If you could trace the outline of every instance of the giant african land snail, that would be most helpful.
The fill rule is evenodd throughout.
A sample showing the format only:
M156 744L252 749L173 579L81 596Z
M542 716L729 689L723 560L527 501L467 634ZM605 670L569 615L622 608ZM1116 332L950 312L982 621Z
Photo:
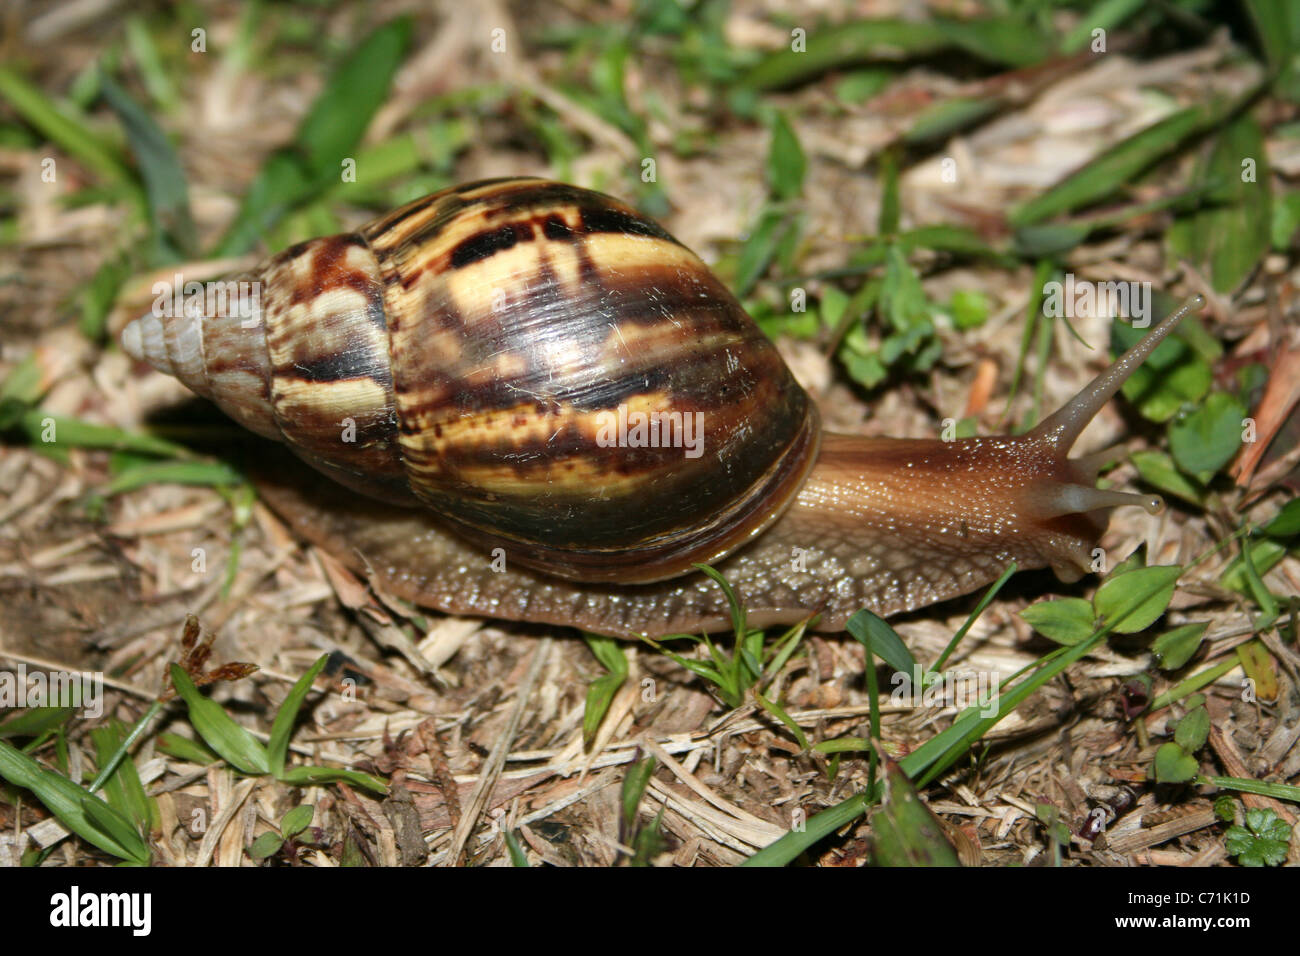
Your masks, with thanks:
M145 316L124 329L123 349L176 377L254 432L281 441L337 484L276 472L259 480L262 495L303 534L404 598L452 612L556 623L620 635L715 629L730 623L723 592L692 565L712 563L727 577L756 624L791 622L819 610L821 629L837 629L862 606L885 616L969 592L991 581L1013 560L1022 568L1050 566L1071 579L1087 570L1108 509L1131 503L1159 510L1159 497L1095 489L1098 461L1066 457L1084 426L1200 297L1164 320L1075 399L1028 434L956 440L870 439L822 432L817 410L766 338L699 259L651 221L616 199L536 178L472 182L413 202L351 233L304 242L275 256L254 273L261 297L257 314ZM639 414L671 426L701 422L696 456L681 447L628 447L625 424ZM614 420L623 440L609 441Z

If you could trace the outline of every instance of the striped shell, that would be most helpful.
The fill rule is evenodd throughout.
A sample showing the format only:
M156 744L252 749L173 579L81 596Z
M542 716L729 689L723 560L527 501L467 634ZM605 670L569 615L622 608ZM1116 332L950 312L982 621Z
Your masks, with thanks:
M579 580L640 582L669 578L730 553L770 524L793 498L816 457L820 431L815 409L764 335L699 259L658 226L615 198L534 178L470 183L417 200L351 233L308 241L277 254L249 277L260 283L260 316L142 317L123 332L123 348L211 399L246 428L286 443L298 456L344 485L385 501L427 505L469 540L555 576ZM687 421L698 424L698 449L661 445L669 428ZM655 413L665 432L657 447L634 413Z

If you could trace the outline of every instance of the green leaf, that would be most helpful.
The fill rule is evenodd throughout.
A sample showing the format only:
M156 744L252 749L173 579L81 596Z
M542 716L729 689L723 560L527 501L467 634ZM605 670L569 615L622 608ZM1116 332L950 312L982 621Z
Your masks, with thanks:
M296 807L287 812L283 817L280 824L280 832L286 839L291 838L304 830L311 824L314 814L314 807L304 804Z
M1143 416L1153 421L1162 422L1171 418L1186 404L1200 401L1209 391L1214 379L1209 357L1191 342L1192 325L1184 324L1179 331L1165 339L1124 384L1122 394L1138 407ZM1111 342L1112 357L1117 357L1145 337L1145 331L1123 322L1112 323Z
M1043 61L1051 55L1055 46L1054 37L1046 35L1025 19L1015 16L992 16L987 18L955 19L935 17L933 21L942 36L956 47L973 56L991 63L1015 67L1025 67Z
M1274 200L1270 233L1271 245L1275 251L1283 252L1291 248L1292 240L1300 226L1300 190L1292 190Z
M861 103L880 93L888 84L894 75L890 71L883 69L866 69L847 74L836 84L835 93L837 99L849 104Z
M927 143L933 140L945 140L995 114L1004 105L1000 97L957 97L938 102L920 111L902 137L903 142L912 145Z
M155 484L179 484L209 487L226 486L243 484L245 480L241 473L224 462L164 461L134 465L120 472L100 490L100 494L107 497Z
M964 330L981 327L987 320L990 310L990 304L986 295L980 291L962 289L954 292L949 307L955 329Z
M652 755L630 766L623 782L620 799L624 832L630 835L633 831L636 823L638 809L646 788L657 766L657 760Z
M795 48L795 37L787 48L769 54L747 73L743 81L745 86L760 90L784 88L812 78L830 70L891 55L927 55L941 48L946 41L932 23L891 20L861 20L807 32L805 49Z
M193 454L182 446L150 435L129 432L110 426L95 424L77 419L53 415L40 409L31 409L20 417L19 425L28 435L33 444L45 443L47 437L52 438L51 444L79 447L133 451L149 455L184 458L192 458Z
M1184 783L1192 780L1199 774L1199 764L1195 758L1186 754L1177 743L1169 742L1162 745L1157 751L1154 761L1154 769L1157 782L1168 784Z
M828 286L822 291L818 310L821 324L827 328L837 328L844 317L850 303L849 297L835 286Z
M1270 248L1272 234L1271 177L1263 131L1250 113L1243 113L1219 132L1208 160L1200 165L1194 184L1217 184L1208 202L1194 214L1184 218L1168 231L1168 240L1173 254L1190 260L1209 273L1213 287L1224 294L1235 290L1255 268Z
M871 653L883 660L897 671L909 676L915 673L918 666L913 656L897 633L887 622L867 609L863 609L851 616L846 624L846 630Z
M783 724L791 733L802 750L807 750L809 746L807 738L802 729L786 710L775 702L756 692L753 697L763 710L770 714Z
M1294 103L1300 102L1300 64L1296 61L1300 48L1300 9L1285 0L1247 0L1246 7L1249 11L1267 59L1275 93Z
M856 737L841 737L819 742L810 748L814 751L825 754L834 754L848 752L866 752L873 746L868 738Z
M164 732L159 735L158 744L158 750L165 755L180 760L201 765L208 765L216 762L220 759L217 754L198 742L171 732Z
M1177 581L1183 572L1182 566L1154 566L1134 570L1111 576L1098 588L1093 600L1094 611L1098 617L1110 624L1116 633L1129 634L1144 630L1162 615L1172 599Z
M1166 453L1156 450L1143 450L1133 452L1130 456L1142 479L1163 493L1177 497L1197 505L1202 505L1206 491L1203 485L1183 474L1175 465L1172 458Z
M888 370L879 357L877 353L859 354L845 348L840 351L840 358L844 365L846 372L852 380L865 388L872 388L880 384L888 375Z
M1148 704L1147 709L1151 713L1190 695L1204 687L1208 686L1238 665L1238 660L1234 657L1221 661L1186 678L1170 689L1161 694Z
M1261 529L1262 533L1271 537L1287 538L1300 534L1300 498L1293 498L1282 508L1280 512Z
M202 695L182 668L172 663L170 670L173 684L178 694L186 703L191 724L207 744L218 754L239 771L252 775L269 774L270 766L266 750L251 733L237 723L217 704Z
M917 227L898 234L894 244L908 254L918 250L930 250L935 252L948 253L954 256L989 259L1010 266L1015 260L992 246L976 232L964 227L936 224Z
M271 857L278 853L283 845L284 841L281 836L273 831L269 831L260 835L247 849L248 855L255 860L263 860Z
M268 759L267 770L279 779L284 771L290 738L300 709L316 678L327 664L329 654L322 654L307 672L295 682L276 714L265 753Z
M1249 573L1242 556L1235 557L1219 576L1218 582L1222 587L1249 595L1253 593L1252 578L1266 574L1281 561L1288 551L1285 545L1275 540L1254 540L1249 546L1251 562L1254 568L1254 575Z
M1242 444L1243 421L1248 415L1247 409L1231 394L1215 391L1208 396L1200 408L1172 422L1169 427L1170 452L1181 469L1194 475L1203 475L1215 473L1234 456Z
M1229 853L1236 857L1241 865L1254 867L1279 865L1285 860L1292 834L1292 828L1271 809L1251 808L1245 812L1245 826L1234 825L1225 832L1225 845Z
M734 633L737 641L741 642L747 631L745 609L735 594L734 590L721 573L709 566L701 564L695 564L696 568L715 581L723 591L729 607ZM704 640L712 646L706 634Z
M28 408L36 403L44 393L47 386L42 382L43 374L34 351L28 353L14 365L0 388L0 406L17 410L8 418L0 420L0 427L10 427L16 419L16 412Z
M1129 571L1140 569L1146 567L1145 547L1139 547L1110 571L1110 576L1114 577Z
M627 660L619 643L612 638L584 633L584 638L596 657L609 673L592 681L588 688L583 718L583 736L585 748L591 748L599 727L615 695L626 679L629 671Z
M639 828L633 841L633 854L628 866L637 867L644 867L649 866L654 857L664 849L664 841L661 834L661 829L665 808L661 807L650 826Z
M368 35L334 70L299 127L295 140L295 150L303 156L309 179L339 179L341 160L348 156L361 141L373 115L388 100L391 81L401 63L410 40L411 24L408 18L400 17L380 26Z
M164 63L157 44L140 16L131 16L125 22L125 33L126 45L139 72L140 78L149 95L164 114L179 109L180 105L175 84ZM168 27L163 27L164 35L169 35Z
M775 677L781 670L800 645L809 625L809 620L803 620L792 626L768 648L763 651L764 659L768 662L762 669L763 677L769 679Z
M0 776L14 785L31 791L63 825L89 843L108 853L126 861L144 865L151 859L148 846L123 815L67 778L43 767L32 758L0 740Z
M1196 622L1174 628L1164 633L1153 642L1152 649L1159 659L1161 668L1167 670L1176 670L1185 665L1200 647L1205 632L1209 625L1209 622Z
M507 831L503 834L512 863L515 868L528 868L529 864L525 853L515 831Z
M1241 542L1241 554L1242 566L1251 595L1261 610L1261 614L1253 623L1257 631L1268 630L1280 615L1278 602L1264 583L1254 560L1254 550L1262 544L1248 537ZM1249 677L1257 677L1251 670L1250 664L1243 651L1253 645L1245 645L1238 648L1238 652L1242 657ZM1261 687L1261 695L1273 699L1274 695L1264 695ZM1270 677L1275 676L1269 667Z
M75 713L76 707L72 706L53 707L44 706L30 708L8 715L6 719L0 723L0 738L37 738L63 725Z
M767 176L770 187L775 197L782 201L795 199L801 194L807 166L806 157L795 133L784 114L777 111L773 117L771 139L767 161Z
M1142 171L1176 150L1183 141L1199 130L1209 126L1217 115L1207 106L1192 106L1183 109L1118 143L1090 161L1083 167L1043 193L1012 211L1007 220L1014 229L1032 225L1061 213L1074 210L1102 199L1126 187Z
M117 115L125 130L129 144L138 164L148 201L156 236L175 257L192 255L197 249L196 233L189 206L187 185L183 169L177 156L166 136L149 114L107 75L103 74L99 80L103 97Z
M147 832L160 823L159 811L154 801L147 795L133 762L124 756L116 763L116 769L108 779L104 789L104 797L109 804L129 818L137 832ZM110 725L91 729L91 739L95 749L97 767L106 768L117 757L117 751L125 744L125 734L119 721L113 721Z
M1086 240L1093 230L1093 226L1087 223L1068 222L1060 223L1030 224L1016 229L1013 238L1013 244L1016 251L1025 258L1034 259L1058 256L1074 248Z
M1122 388L1123 394L1138 407L1139 412L1150 421L1167 422L1189 403L1198 402L1208 393L1213 381L1213 374L1210 363L1184 347L1185 351L1181 360L1166 369L1161 369L1154 365L1140 365ZM1174 348L1181 348L1177 339L1167 339L1163 345L1175 342Z
M879 215L878 230L881 235L888 237L898 232L900 223L901 210L899 192L899 180L897 159L892 151L886 151L880 156L879 171L879 178L881 182L881 205ZM902 260L904 254L891 244L888 249L895 253L895 258Z
M101 833L133 854L129 861L142 865L148 862L149 851L137 828L124 813L96 796L83 792L81 804L86 820Z
M351 770L301 765L285 769L277 779L281 782L299 786L315 785L342 782L361 787L381 795L388 794L388 786L382 779L367 773Z
M1210 728L1210 720L1208 712L1204 706L1199 706L1192 709L1179 721L1175 730L1175 742L1186 752L1191 754L1200 749L1207 741Z
M1061 52L1068 55L1076 53L1088 47L1092 40L1094 31L1099 29L1108 34L1122 25L1146 6L1146 0L1098 0L1088 10L1082 11L1074 26L1061 41Z
M1019 615L1037 631L1052 640L1063 645L1073 645L1087 639L1095 629L1093 608L1089 602L1077 597L1038 602L1022 610Z
M1289 842L1292 831L1290 826L1276 814L1274 810L1266 808L1247 808L1245 815L1245 823L1255 835L1263 838Z
M944 834L942 826L931 810L920 799L913 784L894 761L888 761L884 778L884 795L881 808L871 818L872 834L871 845L873 866L960 866L956 853Z
M1214 803L1214 811L1216 816L1221 820L1225 822L1232 823L1236 818L1236 801L1230 796L1225 794L1218 797Z
M900 343L898 351L914 351L921 338L934 333L930 319L930 306L919 277L898 246L891 244L888 250L886 271L879 298L879 308L882 315L902 337L893 337ZM885 355L882 347L882 355L888 365L895 356Z
M125 257L109 257L99 266L91 280L86 286L81 297L81 314L78 324L79 329L85 337L98 344L105 339L107 317L116 301L120 288L131 271L130 261Z
M342 162L354 155L376 110L387 100L391 81L408 47L411 29L410 20L402 17L376 28L335 69L300 126L292 145L272 154L245 195L241 209L220 244L217 254L225 256L242 254L291 209L320 190L341 182Z
M7 101L21 119L104 180L111 182L123 181L127 178L124 164L115 148L93 131L86 118L69 107L57 104L24 78L6 67L0 67L0 99Z
M737 265L733 290L738 298L742 298L750 292L757 281L767 270L787 232L793 227L792 221L779 210L769 208L760 215L758 223L742 247Z
M766 90L788 87L839 68L879 60L895 61L901 58L924 57L955 47L983 60L1006 66L1026 66L1037 61L1047 47L1044 37L1020 20L1009 17L993 17L980 20L924 20L863 19L806 31L806 48L796 48L794 36L787 48L767 55L744 76L743 84L751 89Z

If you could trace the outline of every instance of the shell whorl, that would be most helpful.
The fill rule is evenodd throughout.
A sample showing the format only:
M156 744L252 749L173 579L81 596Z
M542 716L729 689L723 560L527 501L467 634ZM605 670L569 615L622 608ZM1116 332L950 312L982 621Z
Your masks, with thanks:
M255 317L142 318L126 329L125 350L176 376L254 431L286 442L299 456L342 484L387 501L428 504L464 535L560 577L655 581L731 552L769 525L792 499L816 457L820 431L815 409L766 338L701 261L657 225L611 197L542 179L473 182L418 200L351 233L306 242L279 253L256 272L261 306Z

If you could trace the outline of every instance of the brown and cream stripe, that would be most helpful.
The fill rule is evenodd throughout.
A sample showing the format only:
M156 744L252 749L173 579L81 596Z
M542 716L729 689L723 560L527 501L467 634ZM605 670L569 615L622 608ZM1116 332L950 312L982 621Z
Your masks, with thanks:
M421 499L469 536L556 575L583 578L656 579L722 555L775 520L815 458L818 431L813 408L767 339L696 256L631 207L599 193L534 178L469 183L415 201L350 234L305 242L274 257L262 270L266 413L259 413L263 433L268 416L297 454L343 484L394 502ZM597 434L618 408L703 417L703 456L688 459L682 448L602 447ZM246 376L253 361L223 357L240 354L226 328L216 341L205 337L207 361L225 361ZM355 425L355 441L344 442L344 420Z

